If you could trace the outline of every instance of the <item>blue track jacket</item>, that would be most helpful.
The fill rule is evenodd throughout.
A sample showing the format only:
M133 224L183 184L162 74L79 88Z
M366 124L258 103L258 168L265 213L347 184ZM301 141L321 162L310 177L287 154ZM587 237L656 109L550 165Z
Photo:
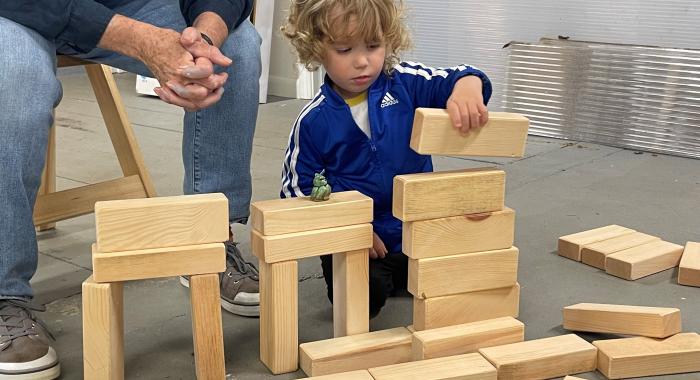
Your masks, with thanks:
M382 240L390 253L401 253L401 222L392 215L392 189L394 176L409 173L429 172L433 170L431 157L415 153L409 145L415 109L421 107L444 108L457 80L468 75L476 75L482 80L484 102L488 102L492 92L491 84L487 76L478 69L463 65L451 68L431 68L412 62L402 62L394 67L394 71L390 75L381 74L368 90L368 108L371 139L355 123L348 105L332 88L328 77L314 99L302 109L291 130L283 168L281 198L310 195L314 174L325 170L325 175L334 192L356 190L372 198L374 202L373 230Z

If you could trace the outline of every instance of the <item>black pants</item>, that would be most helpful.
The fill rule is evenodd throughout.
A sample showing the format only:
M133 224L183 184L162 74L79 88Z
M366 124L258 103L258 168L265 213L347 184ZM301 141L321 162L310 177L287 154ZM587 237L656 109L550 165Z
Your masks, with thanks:
M384 259L369 259L369 302L370 318L374 318L385 304L388 297L396 295L396 292L407 288L408 268L408 257L401 253L388 254ZM332 304L333 300L332 255L320 256L323 273L327 286L327 292L329 300Z

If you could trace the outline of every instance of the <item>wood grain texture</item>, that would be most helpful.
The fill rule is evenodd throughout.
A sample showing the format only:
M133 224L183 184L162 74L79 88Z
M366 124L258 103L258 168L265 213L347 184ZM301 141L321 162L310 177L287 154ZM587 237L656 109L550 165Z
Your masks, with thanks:
M269 264L263 262L259 262L260 286L260 359L270 370L274 374L278 374L296 371L298 367L298 265L296 261Z
M320 202L311 201L308 197L299 197L259 201L251 203L251 223L254 229L267 236L307 231L358 224L370 223L373 219L373 199L356 191L332 193L328 201Z
M228 200L223 194L217 193L154 198L100 202L95 204L97 247L101 253L121 251L223 242L229 239Z
M497 371L487 360L477 353L461 355L392 365L374 368L370 368L369 371L374 380L497 380Z
M522 157L525 152L525 147L529 125L529 120L524 116L516 113L494 112L489 112L489 122L481 128L470 129L469 134L463 134L453 127L451 119L445 109L417 108L415 114L410 144L413 150L421 154L428 155L473 156L508 157Z
M644 337L640 337L594 341L593 343L598 349L598 370L609 379L617 379L647 376L666 375L700 371L700 336L696 333L682 333L662 340Z
M511 208L506 208L501 211L444 218L403 223L402 248L404 253L412 259L447 256L475 252L510 248L514 241L515 213Z
M563 327L567 330L643 336L659 338L664 338L681 332L681 314L678 308L668 308L603 304L581 303L563 308Z
M413 328L418 331L443 327L509 316L517 318L519 314L520 286L517 282L515 286L488 290L464 293L453 295L422 299L414 298L413 307Z
M606 226L568 235L560 237L558 241L558 255L577 261L581 261L581 251L583 246L635 232L634 230L617 225Z
M124 380L124 331L123 308L123 283L98 284L90 277L82 283L82 312L83 334L83 358L84 378L88 380Z
M369 332L369 249L333 254L333 315L334 337L339 337Z
M306 380L374 380L374 379L367 370L359 370L357 371L353 371L328 375L319 376L304 378Z
M37 206L42 206L39 200L43 197L55 192L56 192L56 137L55 108L53 111L53 124L49 131L47 149L45 162L41 177L41 183L37 193L37 197L35 201L34 214L34 221L37 231L46 231L55 228L55 222L41 223L37 223L37 219L41 222L41 219L45 213L40 211L37 215ZM42 205L50 208L56 204L50 201L50 203ZM94 203L93 206L89 213L94 209Z
M606 273L629 280L634 280L678 266L683 252L683 246L663 241L657 241L638 246L609 255L606 259Z
M620 236L583 246L581 250L581 261L585 264L593 266L600 269L605 270L605 263L606 257L614 253L651 242L660 241L660 238L639 232L634 232L629 234L625 234Z
M443 257L420 259L409 259L408 292L421 299L484 290L514 286L517 280L518 258L518 250L515 246L507 249Z
M394 177L393 188L393 216L405 222L440 218L470 214L498 211L504 209L505 181L505 171L490 168L478 168L461 170L401 175Z
M688 242L685 247L684 252L679 267L678 283L682 285L700 287L700 243L694 242Z
M220 380L226 377L221 308L219 278L219 274L205 274L190 276L190 283L193 339L196 369L197 380Z

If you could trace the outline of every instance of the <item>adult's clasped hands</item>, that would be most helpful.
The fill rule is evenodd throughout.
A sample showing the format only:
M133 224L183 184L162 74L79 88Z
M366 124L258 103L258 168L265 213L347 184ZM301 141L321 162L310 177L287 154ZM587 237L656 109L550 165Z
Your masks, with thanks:
M232 60L222 54L218 48L207 43L196 28L188 27L181 33L168 29L158 29L157 34L146 39L143 45L141 55L142 60L158 80L161 86L154 89L159 98L168 103L182 107L187 111L191 112L207 108L220 100L224 91L223 86L228 78L228 74L224 72L218 74L214 72L214 65L225 67L232 64Z

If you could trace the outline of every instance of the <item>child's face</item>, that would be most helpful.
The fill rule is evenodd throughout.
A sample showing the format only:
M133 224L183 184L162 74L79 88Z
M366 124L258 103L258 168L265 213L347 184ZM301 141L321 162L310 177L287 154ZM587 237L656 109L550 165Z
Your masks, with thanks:
M326 48L322 63L328 75L334 83L336 91L344 98L351 98L360 94L368 89L381 73L384 65L386 49L383 41L366 41L359 35L362 33L355 33L355 36L332 42L326 40ZM347 30L353 30L354 21L352 18Z

